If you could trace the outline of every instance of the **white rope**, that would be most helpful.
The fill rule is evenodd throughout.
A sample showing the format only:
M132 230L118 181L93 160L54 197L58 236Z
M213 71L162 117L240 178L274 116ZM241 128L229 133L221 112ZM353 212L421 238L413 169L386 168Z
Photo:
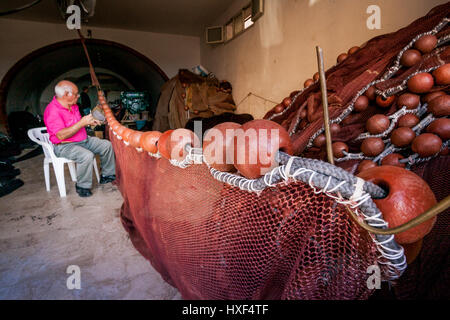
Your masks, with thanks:
M413 109L409 109L408 110L406 106L404 106L399 110L393 114L387 117L391 120L389 126L386 130L381 133L377 134L371 134L368 132L363 133L354 139L354 141L357 141L372 137L378 138L379 137L386 137L394 129L396 124L401 116L411 113L412 114L417 114L418 111L421 106L420 103L417 108Z
M154 153L148 152L148 155L157 159L161 158L161 156L159 152L159 151L156 153Z
M358 177L356 177L357 180L354 186L355 186L355 188L354 192L350 198L350 200L354 201L356 199L360 198L363 194L363 189L365 181L362 179Z

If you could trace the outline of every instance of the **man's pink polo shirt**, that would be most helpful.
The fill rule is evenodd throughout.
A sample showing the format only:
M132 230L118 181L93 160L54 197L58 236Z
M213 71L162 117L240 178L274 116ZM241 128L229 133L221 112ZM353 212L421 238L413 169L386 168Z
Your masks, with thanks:
M81 120L81 115L79 111L79 107L76 105L71 106L71 110L70 111L62 106L57 100L55 96L52 101L48 104L44 112L44 122L47 128L49 135L50 140L54 145L63 142L57 138L56 134L62 129L73 126L76 123ZM74 142L78 142L87 139L86 129L83 127L76 133L71 137L64 140L65 141Z

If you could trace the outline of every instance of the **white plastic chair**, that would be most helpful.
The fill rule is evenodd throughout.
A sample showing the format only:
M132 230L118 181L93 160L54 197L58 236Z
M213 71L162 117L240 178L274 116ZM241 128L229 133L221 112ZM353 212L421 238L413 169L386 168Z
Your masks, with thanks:
M49 141L49 134L46 132L47 128L45 127L40 127L38 128L33 128L28 130L28 135L31 140L37 143L42 146L45 156L43 165L44 167L44 172L46 188L47 191L50 191L50 180L49 163L52 163L54 170L58 186L59 192L61 197L66 197L66 191L64 175L64 164L67 163L68 165L72 181L77 182L76 173L75 161L71 160L61 157L56 157L54 150L53 144ZM93 160L93 165L94 169L98 182L100 181L100 177L95 156Z

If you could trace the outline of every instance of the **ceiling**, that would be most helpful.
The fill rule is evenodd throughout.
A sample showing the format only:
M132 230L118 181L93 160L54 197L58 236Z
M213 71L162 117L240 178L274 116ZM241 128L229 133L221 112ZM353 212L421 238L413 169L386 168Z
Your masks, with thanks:
M100 27L126 29L194 36L200 36L203 32L202 27L210 24L231 5L234 0L126 0L97 0L94 16L86 23L81 24L87 27ZM63 21L56 4L56 0L44 0L32 7L25 10L7 15L2 17L13 19L28 20L55 23L62 23ZM23 6L34 0L1 0L0 5L0 12Z

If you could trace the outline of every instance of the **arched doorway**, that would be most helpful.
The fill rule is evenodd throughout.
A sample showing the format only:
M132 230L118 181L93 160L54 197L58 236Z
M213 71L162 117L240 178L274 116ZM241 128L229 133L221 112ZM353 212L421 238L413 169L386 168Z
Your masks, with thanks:
M62 77L68 77L80 86L89 83L87 61L80 40L76 39L55 43L41 48L32 52L20 60L7 72L0 85L0 125L5 126L8 131L7 120L8 114L17 111L28 111L34 114L42 114L49 96L49 87L58 79ZM150 95L150 114L154 114L162 85L168 80L167 75L150 59L131 48L115 42L98 39L86 39L86 44L93 64L99 75L99 80L102 85L102 78L106 86L113 86L117 84L118 90L123 89L143 91L148 91Z

